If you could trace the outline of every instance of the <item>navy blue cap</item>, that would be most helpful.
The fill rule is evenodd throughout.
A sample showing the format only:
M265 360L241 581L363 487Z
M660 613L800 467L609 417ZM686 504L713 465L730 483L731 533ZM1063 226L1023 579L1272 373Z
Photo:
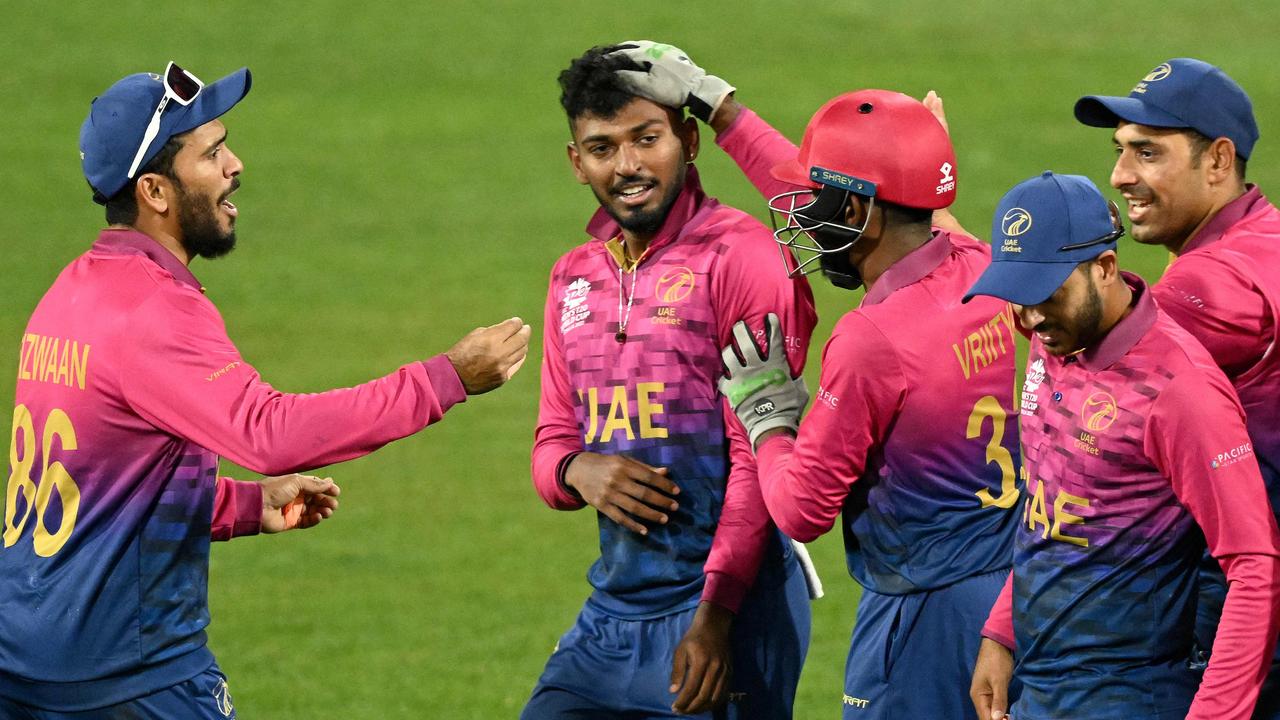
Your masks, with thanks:
M1251 102L1244 90L1219 68L1193 58L1175 58L1156 67L1137 84L1127 97L1105 96L1084 96L1074 106L1075 117L1082 123L1090 126L1114 128L1121 121L1162 128L1191 128L1211 139L1226 137L1232 140L1239 155L1247 160L1259 136Z
M162 76L154 73L136 73L121 79L92 101L90 110L81 128L79 144L84 175L102 200L111 198L129 182L127 175L147 128L165 92ZM251 74L246 67L203 87L187 107L171 100L164 110L157 135L150 145L139 166L144 167L157 155L171 137L194 129L225 114L246 95L251 86Z
M965 296L963 303L978 295L990 295L1021 305L1034 305L1044 302L1064 283L1077 265L1115 248L1123 231L1113 207L1089 179L1076 175L1058 175L1048 171L1015 185L1001 200L994 215L992 234L992 262Z

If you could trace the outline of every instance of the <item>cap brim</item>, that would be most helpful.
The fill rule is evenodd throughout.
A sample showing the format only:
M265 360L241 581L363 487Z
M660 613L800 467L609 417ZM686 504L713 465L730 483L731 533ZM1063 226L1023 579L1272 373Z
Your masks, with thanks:
M1188 127L1187 123L1173 115L1145 104L1139 99L1131 97L1103 96L1086 96L1079 99L1074 107L1074 115L1079 122L1089 126L1105 128L1114 128L1122 121L1155 127Z
M771 175L778 181L802 187L817 188L821 185L811 180L807 170L799 162L797 157L775 164L771 170Z
M1058 263L1003 261L996 261L991 263L962 299L964 304L976 296L982 295L995 297L1020 305L1036 305L1044 302L1064 283L1079 263L1074 262Z
M204 87L194 101L186 109L171 134L175 135L192 130L221 116L227 112L246 96L251 86L251 74L248 68L242 68Z

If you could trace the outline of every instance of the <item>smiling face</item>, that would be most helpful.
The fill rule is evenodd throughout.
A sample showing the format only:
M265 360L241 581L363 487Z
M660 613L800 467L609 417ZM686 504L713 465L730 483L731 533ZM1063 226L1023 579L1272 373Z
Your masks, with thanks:
M220 121L214 120L191 131L186 137L183 146L174 159L173 174L177 215L181 242L190 255L211 258L227 254L235 245L235 226L238 210L228 197L240 187L239 175L244 166L226 145L227 131Z
M1192 133L1181 129L1158 128L1121 122L1113 136L1117 156L1110 183L1121 192L1127 202L1127 213L1132 226L1132 235L1139 243L1165 246L1176 254L1217 210L1215 167L1206 149L1194 142Z
M605 118L589 112L575 119L572 124L574 140L568 147L569 158L579 182L589 185L603 208L620 224L625 233L647 240L660 229L684 184L687 160L691 160L697 150L697 129L692 120L682 122L677 111L637 97L611 117Z

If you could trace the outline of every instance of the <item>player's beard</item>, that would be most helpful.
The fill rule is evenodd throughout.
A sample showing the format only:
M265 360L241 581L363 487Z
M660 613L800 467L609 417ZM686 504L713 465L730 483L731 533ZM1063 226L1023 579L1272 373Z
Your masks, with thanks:
M617 212L606 198L598 198L601 204L615 221L626 231L641 236L652 236L660 230L684 185L686 177L686 167L682 162L676 177L656 207L650 210L643 210L622 214ZM643 179L629 177L614 184L619 187Z
M223 197L215 198L186 190L182 183L174 179L178 202L178 210L177 217L182 235L182 245L189 255L212 259L226 255L234 249L236 242L234 218L229 231L225 231L220 227L217 213L222 199L239 187L239 180L234 181L232 187Z
M1048 332L1060 329L1064 329L1074 334L1058 348L1044 348L1052 355L1067 356L1093 346L1102 339L1105 334L1102 329L1103 319L1103 305L1101 296L1091 276L1083 302L1071 314L1067 323L1054 323L1044 322L1033 328L1033 332Z

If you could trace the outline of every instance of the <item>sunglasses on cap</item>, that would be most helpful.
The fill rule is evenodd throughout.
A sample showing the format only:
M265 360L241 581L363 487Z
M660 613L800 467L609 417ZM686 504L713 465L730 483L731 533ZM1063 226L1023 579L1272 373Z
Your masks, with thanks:
M190 105L203 89L204 83L193 75L170 60L163 75L164 93L146 129L139 147L127 174L127 179L133 179L148 149L158 134L162 115L171 100L183 106Z
M1112 231L1096 239L1083 242L1065 245L1058 248L1059 253L1117 241L1125 235L1125 230L1121 220L1119 208L1114 201L1107 201L1113 227Z

